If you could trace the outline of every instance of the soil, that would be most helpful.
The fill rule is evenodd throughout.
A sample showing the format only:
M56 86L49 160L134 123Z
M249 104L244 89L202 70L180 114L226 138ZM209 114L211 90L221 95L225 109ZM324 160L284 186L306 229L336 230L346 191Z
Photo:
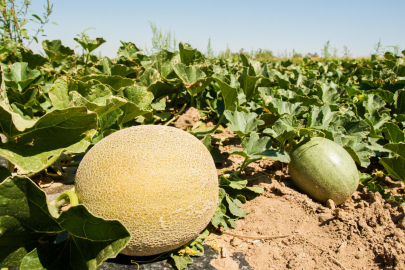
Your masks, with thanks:
M219 270L239 270L239 264L232 259L234 254L243 254L246 260L253 269L354 269L405 269L405 207L395 202L384 200L379 193L369 191L360 184L358 189L348 201L336 207L332 201L325 204L314 201L295 187L288 174L288 165L270 160L262 160L250 164L241 177L249 180L249 185L261 187L265 190L262 195L245 203L242 207L250 212L245 218L237 221L238 227L234 229L228 229L226 233L237 235L237 237L225 233L211 234L204 243L212 246L217 245L217 258L210 262L211 266ZM241 148L240 139L222 140L222 145L218 145L223 155L223 163L217 165L219 175L229 170L237 170L244 159L239 156L230 155L233 148ZM71 180L61 183L55 182L44 190L48 193L49 199L52 194L71 187ZM387 178L385 183L390 186L389 191L397 195L404 195L404 184ZM214 136L220 138L236 136L226 128L224 132Z

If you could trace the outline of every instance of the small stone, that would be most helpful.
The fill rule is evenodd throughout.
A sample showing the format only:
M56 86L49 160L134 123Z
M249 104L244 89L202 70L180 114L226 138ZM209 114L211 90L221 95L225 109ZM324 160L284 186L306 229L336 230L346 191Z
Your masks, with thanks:
M316 215L318 216L318 218L319 222L324 223L328 221L328 220L332 218L332 215L329 213L323 213L321 214Z
M223 247L221 249L221 258L225 258L229 255L228 254L227 250Z
M326 206L333 211L335 210L335 204L333 200L332 199L328 199L326 203Z

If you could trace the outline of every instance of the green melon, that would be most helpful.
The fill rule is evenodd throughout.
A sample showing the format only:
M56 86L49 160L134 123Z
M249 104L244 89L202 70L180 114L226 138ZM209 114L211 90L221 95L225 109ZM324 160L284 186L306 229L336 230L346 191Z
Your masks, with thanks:
M359 183L359 174L355 162L349 154L343 147L328 139L324 138L314 137L315 138L306 139L296 146L290 153L291 160L289 164L289 173L295 185L301 190L312 198L321 202L325 202L331 198L336 204L340 204L346 201L354 192L357 188Z

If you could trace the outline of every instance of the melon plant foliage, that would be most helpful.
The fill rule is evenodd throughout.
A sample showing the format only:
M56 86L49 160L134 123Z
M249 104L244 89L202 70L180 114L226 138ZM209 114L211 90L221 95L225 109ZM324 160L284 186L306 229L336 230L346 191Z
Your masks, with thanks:
M0 264L28 269L38 268L57 269L95 269L107 259L114 257L124 248L129 239L127 230L117 221L105 221L90 214L83 205L74 206L57 217L49 212L45 195L30 178L39 173L67 174L61 169L68 161L64 157L85 153L90 147L113 132L136 125L171 124L178 113L192 107L197 108L204 119L212 119L218 124L213 128L199 125L187 130L202 140L212 155L215 162L222 162L222 156L212 135L228 126L239 138L243 149L234 149L232 154L242 156L245 161L237 171L227 173L219 178L219 204L210 224L224 229L236 227L236 221L247 214L241 207L246 201L259 195L262 189L249 186L242 171L252 162L268 158L285 163L289 162L288 152L304 137L325 137L344 147L362 171L360 178L367 185L385 194L381 181L374 182L377 176L389 175L393 179L405 181L405 65L403 56L386 53L383 57L359 60L349 59L326 59L316 60L305 58L297 63L287 60L261 63L250 59L243 54L231 59L209 59L188 44L179 43L179 52L162 51L147 56L132 42L122 42L115 59L90 54L105 42L101 37L93 40L84 37L75 40L83 47L84 55L78 55L59 40L42 42L45 55L39 55L13 41L5 41L0 44L0 131L1 135L0 155L9 161L7 168L0 166ZM168 254L177 268L182 269L192 262L190 255L201 255L205 234L188 246ZM97 226L82 230L84 223ZM377 167L382 173L371 175Z

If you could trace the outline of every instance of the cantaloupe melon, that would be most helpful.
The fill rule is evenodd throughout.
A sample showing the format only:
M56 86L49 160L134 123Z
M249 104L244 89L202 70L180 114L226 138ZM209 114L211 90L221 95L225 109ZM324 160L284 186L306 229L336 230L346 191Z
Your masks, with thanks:
M359 183L359 174L355 162L347 151L340 145L328 139L324 138L316 137L304 140L293 149L290 154L289 173L295 185L301 190L314 199L325 203L328 199L332 199L336 204L340 204L350 198L357 188Z
M134 256L144 256L157 254L175 249L187 243L197 236L209 223L216 209L218 198L218 181L216 168L210 153L202 143L194 136L184 131L172 127L145 125L128 128L114 133L103 139L92 148L84 157L79 166L75 181L75 187L80 203L84 204L91 213L105 219L116 219L126 226L131 235L131 240L121 253Z

